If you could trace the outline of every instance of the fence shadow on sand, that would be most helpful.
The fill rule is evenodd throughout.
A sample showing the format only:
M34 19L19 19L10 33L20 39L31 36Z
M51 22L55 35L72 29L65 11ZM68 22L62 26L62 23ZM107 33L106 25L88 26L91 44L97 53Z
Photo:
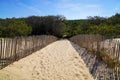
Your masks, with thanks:
M98 35L76 35L78 36L74 36L69 39L71 42L71 44L79 54L86 64L86 65L89 69L90 72L93 76L95 80L120 80L120 63L119 65L120 59L120 41L119 41L115 39L106 39L102 36Z

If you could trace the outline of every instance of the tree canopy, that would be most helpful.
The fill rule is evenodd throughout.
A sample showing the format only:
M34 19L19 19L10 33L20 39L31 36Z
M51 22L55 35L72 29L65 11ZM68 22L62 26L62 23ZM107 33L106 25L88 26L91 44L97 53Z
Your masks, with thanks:
M69 28L65 30L69 32L68 33L66 32L68 35L68 36L72 36L78 34L100 34L109 38L116 37L120 37L120 14L116 13L116 14L110 17L106 18L107 17L93 16L94 17L90 16L89 15L88 19L80 20L69 20L66 22L66 26L71 26L66 28Z
M55 16L51 15L47 16L31 16L24 18L11 18L1 19L0 17L0 37L9 37L20 36L37 35L41 35L45 34L49 35L54 35L58 37L70 37L79 34L100 34L109 38L114 37L120 37L120 14L118 13L116 13L116 14L110 17L106 18L107 17L94 16L90 16L86 19L76 20L65 20L67 19L63 16Z

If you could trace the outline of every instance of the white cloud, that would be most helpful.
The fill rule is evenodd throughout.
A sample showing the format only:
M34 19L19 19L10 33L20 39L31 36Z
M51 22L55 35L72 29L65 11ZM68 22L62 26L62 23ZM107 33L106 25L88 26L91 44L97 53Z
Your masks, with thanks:
M19 0L17 0L16 4L19 6L20 6L29 10L37 14L40 14L41 12L41 10L40 9L35 7L36 6L28 5L24 3Z
M57 9L58 14L61 14L65 16L70 19L75 19L86 18L88 16L93 16L98 15L98 16L102 13L101 6L102 5L94 4L86 4L71 2L67 0L63 1L65 0L62 1L64 2L59 2L57 5L56 3Z
M80 3L80 1L78 0L55 0L49 1L51 0L45 0L41 3L40 4L41 0L35 0L38 1L38 4L33 4L36 6L28 5L24 3L20 0L17 0L18 4L17 2L18 5L30 10L31 11L38 15L43 14L47 14L49 15L50 13L47 13L46 9L48 9L48 12L50 11L54 11L52 12L51 13L51 14L56 15L63 15L68 19L78 19L87 18L87 16L93 16L102 14L101 5L88 3ZM41 4L41 8L40 6Z
M115 7L114 10L117 11L119 10L119 7Z
M87 8L100 8L102 6L94 4L93 4L89 4L84 6Z
M113 12L116 13L120 12L120 5L119 7L120 3L119 3L113 7Z

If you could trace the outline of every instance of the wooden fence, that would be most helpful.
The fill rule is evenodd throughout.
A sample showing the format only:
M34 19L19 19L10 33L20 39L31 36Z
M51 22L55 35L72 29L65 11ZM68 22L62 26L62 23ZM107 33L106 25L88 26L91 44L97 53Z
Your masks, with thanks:
M15 61L20 59L40 49L53 42L57 40L57 38L53 36L43 35L39 36L34 36L24 37L8 38L0 38L0 69L1 69Z
M94 63L94 65L92 65L88 66L90 70L90 72L96 68L96 71L92 72L92 74L97 80L120 80L120 39L105 39L103 36L99 35L76 35L78 36L74 36L70 38L70 42L71 41L75 43L81 47L86 48L87 52L88 50L87 54L88 52L90 56L91 53L91 55L95 55L93 56L97 58L95 59L94 58L93 62L89 63L85 63L88 64ZM105 75L103 75L103 78L100 78L102 74L102 73L99 72L107 73L106 72L108 73ZM102 60L102 64L98 66L98 65L96 64L101 63L101 59ZM99 59L98 57L102 58L96 62L97 60L96 59ZM106 78L107 75L109 75L109 78ZM87 58L91 60L88 56ZM96 75L98 72L99 76L98 75ZM113 66L115 67L110 67ZM106 69L101 69L104 68ZM85 60L87 60L86 58ZM87 61L89 62L89 60ZM94 72L95 74L93 74ZM99 77L99 79L97 78Z
M71 38L70 37L70 41L71 41L77 44L82 47L87 49L87 50L92 52L93 51L100 51L104 50L106 54L107 53L110 57L111 56L112 59L115 59L120 61L120 39L116 38L118 39L105 39L103 36L99 35L78 35L76 36L75 36Z

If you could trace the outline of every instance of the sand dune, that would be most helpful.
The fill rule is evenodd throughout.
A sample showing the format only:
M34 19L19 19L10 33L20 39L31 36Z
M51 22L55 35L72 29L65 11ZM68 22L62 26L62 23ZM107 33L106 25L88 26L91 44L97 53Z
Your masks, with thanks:
M92 76L90 75L89 71L86 66L84 62L81 58L77 52L72 46L70 42L71 41L65 40L59 40L61 41L57 41L38 51L12 64L1 70L0 71L0 80L93 80Z

